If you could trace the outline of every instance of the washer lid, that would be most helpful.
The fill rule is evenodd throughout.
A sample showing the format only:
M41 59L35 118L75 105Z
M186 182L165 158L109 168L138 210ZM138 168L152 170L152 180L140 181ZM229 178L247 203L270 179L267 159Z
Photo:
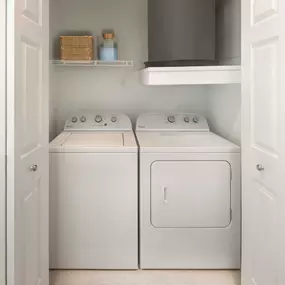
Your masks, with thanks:
M231 152L240 153L240 148L236 145L210 132L143 132L138 132L137 137L141 152L150 153L166 152L175 153L191 152L214 153L227 153Z
M62 147L123 147L124 145L123 134L121 133L71 133L69 137L62 143Z
M86 153L101 152L137 152L137 146L133 132L76 132L72 133L64 132L55 139L55 140L50 143L50 152L64 152L69 153L74 152L81 153L88 152Z

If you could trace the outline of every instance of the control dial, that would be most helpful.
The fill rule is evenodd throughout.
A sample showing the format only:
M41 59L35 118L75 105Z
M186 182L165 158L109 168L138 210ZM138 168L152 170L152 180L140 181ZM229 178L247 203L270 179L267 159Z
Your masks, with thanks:
M98 115L95 117L95 122L100 123L104 120L103 119L102 116Z
M184 120L185 123L190 123L190 118L189 117L185 117Z
M78 121L77 117L72 117L72 120L70 120L74 123L76 123Z
M198 122L199 124L199 118L198 117L194 117L193 120L193 122L197 124Z
M86 122L86 117L82 116L80 119L80 120L82 123Z
M111 117L111 122L116 123L117 121L117 117L113 116L115 117Z
M169 116L167 119L169 123L173 123L171 124L175 123L176 119L175 120L175 116Z

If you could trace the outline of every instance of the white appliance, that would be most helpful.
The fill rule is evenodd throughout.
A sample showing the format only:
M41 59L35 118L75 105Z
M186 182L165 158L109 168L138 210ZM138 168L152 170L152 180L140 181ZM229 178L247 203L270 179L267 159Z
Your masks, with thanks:
M194 114L182 114L167 116L160 114L146 114L138 118L136 132L140 150L140 268L145 269L240 269L240 151L239 147L209 131L209 127L204 117Z
M75 116L66 122L64 131L50 145L50 268L55 269L138 269L138 154L138 150L130 119L124 115L92 115Z

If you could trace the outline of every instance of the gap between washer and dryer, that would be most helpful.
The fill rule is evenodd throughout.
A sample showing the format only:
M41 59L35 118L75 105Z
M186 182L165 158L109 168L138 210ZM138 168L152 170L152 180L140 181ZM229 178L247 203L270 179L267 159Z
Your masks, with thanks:
M136 271L63 271L59 270L50 272L50 285L240 285L240 271L236 270L185 270L181 271L177 270L168 270L162 271L148 270L144 271L140 270Z

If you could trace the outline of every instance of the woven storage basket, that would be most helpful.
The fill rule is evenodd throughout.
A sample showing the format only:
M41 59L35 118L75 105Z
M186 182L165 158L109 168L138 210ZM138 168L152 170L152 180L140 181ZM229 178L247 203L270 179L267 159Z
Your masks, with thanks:
M91 36L61 36L60 39L61 51L60 56L61 60L93 60L94 56L93 41L93 37Z

